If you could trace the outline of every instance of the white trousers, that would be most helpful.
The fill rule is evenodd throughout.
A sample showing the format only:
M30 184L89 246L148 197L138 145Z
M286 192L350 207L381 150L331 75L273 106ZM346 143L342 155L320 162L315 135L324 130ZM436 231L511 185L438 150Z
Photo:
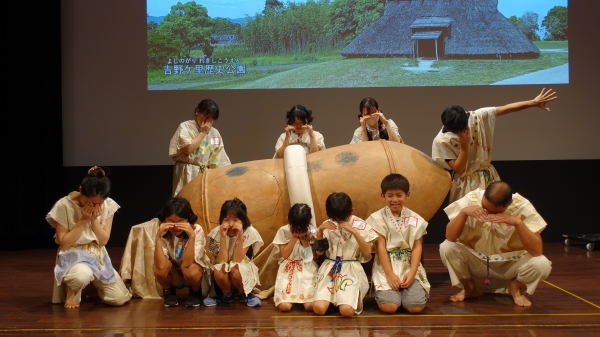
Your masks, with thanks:
M81 300L81 294L83 289L91 282L98 290L98 295L102 301L110 305L119 306L130 300L132 296L124 284L118 273L114 270L116 281L109 284L104 283L95 277L90 267L82 263L78 263L73 266L63 278L63 282L76 293L75 294L73 301L78 304Z
M489 270L490 284L485 286L484 281L487 276L487 268L486 261L479 258L474 255L467 248L460 244L446 240L440 246L440 254L443 264L448 268L452 285L462 288L463 286L459 280L473 278L478 290L482 292L503 293L507 293L509 289L509 284L511 280L515 279L526 285L528 294L532 295L540 282L546 279L550 273L551 269L551 263L546 257L542 255L536 257L526 254L516 261L494 262L490 261L489 266Z

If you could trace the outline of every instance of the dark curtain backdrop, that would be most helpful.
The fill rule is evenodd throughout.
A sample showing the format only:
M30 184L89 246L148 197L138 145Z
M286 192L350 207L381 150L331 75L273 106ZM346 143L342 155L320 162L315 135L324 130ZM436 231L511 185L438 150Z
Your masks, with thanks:
M61 54L61 16L59 0L43 0L25 4L13 2L6 3L3 30L4 46L3 102L5 107L2 118L2 139L3 159L2 190L4 194L3 210L2 239L0 246L4 249L23 249L48 246L55 247L51 240L53 232L49 226L44 224L44 216L61 192L62 180Z

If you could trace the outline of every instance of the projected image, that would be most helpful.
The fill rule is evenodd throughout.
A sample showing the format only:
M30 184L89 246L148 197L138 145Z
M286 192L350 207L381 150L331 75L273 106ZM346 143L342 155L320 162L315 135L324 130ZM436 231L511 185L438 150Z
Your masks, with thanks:
M147 0L148 90L312 88L439 86L550 84L569 83L567 0L300 0L285 2L277 0L215 0L205 1Z

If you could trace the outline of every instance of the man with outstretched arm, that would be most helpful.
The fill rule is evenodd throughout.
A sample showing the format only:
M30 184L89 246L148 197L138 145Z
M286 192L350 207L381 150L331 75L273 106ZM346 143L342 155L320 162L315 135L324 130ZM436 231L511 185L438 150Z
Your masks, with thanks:
M556 92L544 88L538 96L531 100L512 103L503 106L483 108L467 112L460 106L456 105L446 108L441 116L443 127L434 140L432 146L432 158L444 168L452 172L453 183L450 193L449 204L461 198L466 194L478 188L485 189L489 183L500 180L499 176L491 162L492 158L493 138L496 117L534 107L550 111L545 104L556 99Z

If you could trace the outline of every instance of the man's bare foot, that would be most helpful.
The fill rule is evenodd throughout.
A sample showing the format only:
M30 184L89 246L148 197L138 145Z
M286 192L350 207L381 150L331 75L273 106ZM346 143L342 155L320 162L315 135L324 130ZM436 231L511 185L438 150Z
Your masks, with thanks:
M473 299L477 298L479 294L478 294L476 290L467 290L464 287L461 291L449 297L450 302L461 302L467 299Z
M525 285L515 279L510 282L509 289L509 291L514 300L514 304L518 306L524 307L528 307L532 305L531 301L525 296L522 290L524 286Z
M74 291L69 288L68 288L67 292L67 296L64 307L68 309L79 308L80 304L81 303L75 302L74 301L75 294Z

